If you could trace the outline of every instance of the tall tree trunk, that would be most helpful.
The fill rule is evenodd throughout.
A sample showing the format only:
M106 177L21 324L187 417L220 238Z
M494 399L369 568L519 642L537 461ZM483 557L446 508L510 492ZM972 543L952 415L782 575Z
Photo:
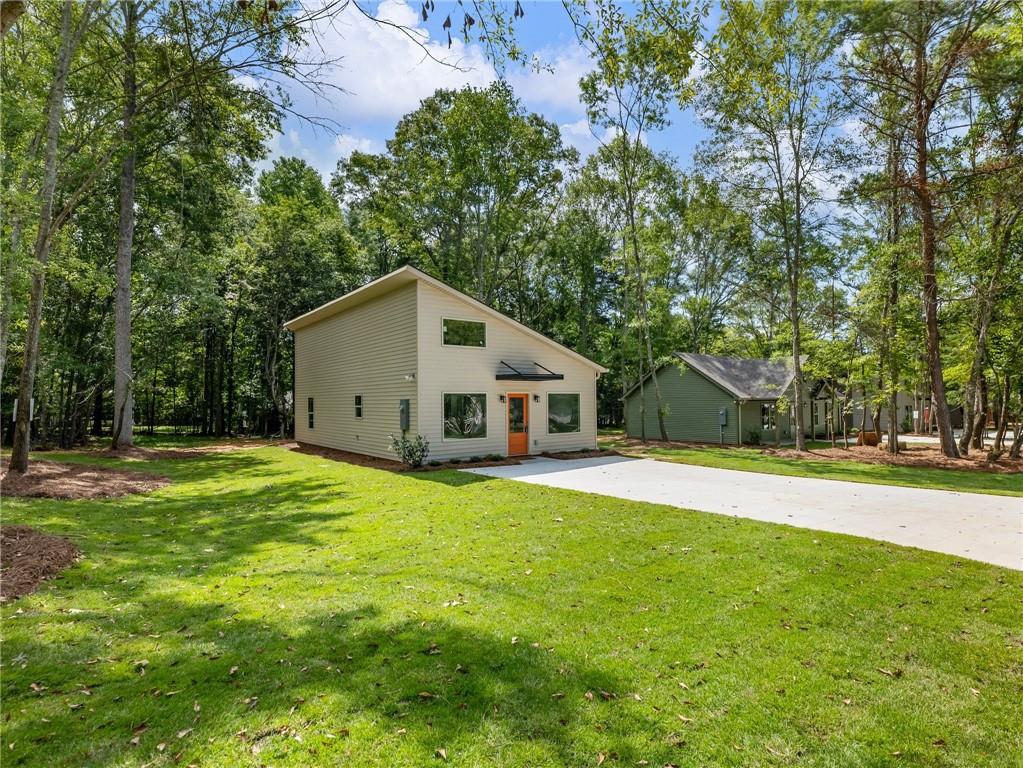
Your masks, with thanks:
M630 239L638 286L637 296L640 313L640 318L643 328L647 367L651 374L651 378L654 388L658 425L661 440L667 441L668 437L666 429L662 396L655 366L652 346L651 333L646 292L646 281L640 251L635 213L636 200L630 185L627 192L627 199Z
M942 453L947 457L958 458L959 452L954 437L946 393L940 349L940 335L938 317L938 286L936 270L936 225L934 215L934 203L929 182L929 162L928 133L932 104L927 100L925 83L927 53L923 31L919 29L916 40L914 104L915 112L914 137L916 160L916 176L914 183L921 223L921 256L923 275L923 300L925 317L927 358L935 416Z
M1007 428L1009 416L1009 401L1011 396L1010 381L1010 374L1007 372L1004 376L1002 387L1000 394L1000 405L998 415L998 425L992 448L996 451L1004 450L1004 439Z
M46 272L53 238L53 213L56 184L60 127L64 111L66 86L72 60L91 17L96 3L87 3L83 8L77 25L72 29L72 17L73 4L69 0L63 5L59 48L52 87L48 96L43 169L40 196L39 226L34 249L34 260L24 346L24 356L19 384L18 405L10 467L11 471L22 473L27 472L30 441L30 413L38 355Z
M133 445L134 408L131 333L131 303L132 251L135 222L136 157L135 132L136 102L137 98L135 41L137 22L137 9L133 0L127 0L121 4L124 21L124 43L125 65L123 91L124 102L123 109L122 136L126 149L121 168L120 181L120 203L116 266L114 370L114 385L113 389L114 415L112 435L112 446L115 450Z

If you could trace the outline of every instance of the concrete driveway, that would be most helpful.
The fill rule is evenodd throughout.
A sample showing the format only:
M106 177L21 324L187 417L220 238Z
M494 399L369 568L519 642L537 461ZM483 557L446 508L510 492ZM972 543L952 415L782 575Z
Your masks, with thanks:
M573 460L535 459L516 465L462 470L470 473L568 489L813 529L855 535L948 554L1023 570L1023 498L986 495L754 473L615 456Z

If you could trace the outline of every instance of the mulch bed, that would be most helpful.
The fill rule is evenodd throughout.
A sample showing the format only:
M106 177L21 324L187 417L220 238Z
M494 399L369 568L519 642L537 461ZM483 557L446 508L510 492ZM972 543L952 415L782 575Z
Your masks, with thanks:
M969 455L956 460L943 456L937 446L909 443L894 456L875 446L858 446L851 437L849 449L843 448L841 440L836 448L826 447L800 453L790 446L774 447L761 445L758 450L767 455L797 459L817 459L839 461L856 461L864 463L979 471L1009 474L1023 472L1023 459L1011 459L1005 454L993 463L987 460L988 450L972 449ZM631 448L640 452L651 447L694 450L705 448L737 450L736 446L672 441L649 440L645 443L635 438L627 438L616 442L627 456ZM742 450L757 450L757 446L744 446Z
M1023 472L1023 459L1013 459L1004 454L997 462L988 462L988 450L971 449L969 455L956 459L945 457L937 446L908 443L896 456L878 447L850 445L848 449L842 447L815 449L807 453L801 454L791 448L766 448L763 453L789 458L810 458L830 460L852 460L864 463L931 468L980 471L994 473L1011 474Z
M542 452L540 455L546 458L550 458L562 460L567 460L609 456L617 456L621 455L617 451L610 449L601 450L599 449L583 450L554 452Z
M171 480L162 476L112 468L47 461L34 459L29 462L29 470L26 474L8 473L6 460L0 468L0 496L41 497L56 499L88 499L116 497L151 491L168 485Z
M444 462L436 466L432 466L428 463L421 467L413 470L405 466L399 461L381 458L335 449L300 443L291 443L284 446L296 452L318 456L331 460L370 468L396 472L421 472L450 469L460 469L508 465L518 465L520 461L514 458L504 458L500 460L475 462L461 461L456 463Z
M0 525L0 601L5 601L34 592L42 581L52 578L71 565L80 555L78 549L70 542L63 538L43 533L28 526L16 525Z

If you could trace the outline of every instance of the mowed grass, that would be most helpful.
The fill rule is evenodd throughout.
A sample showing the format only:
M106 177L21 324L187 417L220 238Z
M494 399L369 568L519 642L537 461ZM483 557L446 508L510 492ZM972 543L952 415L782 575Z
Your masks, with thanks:
M4 766L303 766L348 765L559 766L712 765L735 766L1018 766L1023 752L1023 573L887 544L451 472L396 474L342 464L278 447L170 461L123 462L124 466L164 473L175 483L149 495L102 501L3 500L4 523L26 523L73 538L85 555L81 562L35 594L3 606L2 757Z
M598 439L605 448L616 448L629 455L692 465L781 475L933 489L1010 496L1023 496L1023 474L1002 474L980 471L873 464L852 460L837 460L775 456L753 447L674 446L666 447L651 443L647 446L626 446L620 431L603 435ZM830 443L809 443L810 447L830 447Z

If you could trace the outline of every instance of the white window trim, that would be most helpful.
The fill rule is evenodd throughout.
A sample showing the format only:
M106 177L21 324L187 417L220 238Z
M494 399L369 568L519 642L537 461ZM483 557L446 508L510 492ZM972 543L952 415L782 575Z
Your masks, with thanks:
M362 420L364 416L365 402L363 394L355 394L353 400L353 410L354 418L358 420ZM358 401L354 400L358 397Z
M485 391L481 392L465 391L443 391L441 397L441 422L440 427L442 443L447 442L457 444L470 443L489 440L489 424L490 410L489 403L490 393ZM446 396L449 395L465 395L482 394L484 397L486 410L485 419L485 433L483 437L469 438L450 438L446 437L444 427L445 418L444 415L444 408Z
M583 433L582 404L581 392L577 392L547 391L544 403L546 411L544 420L545 426L545 433L549 436L557 437L563 435L578 435ZM571 432L550 432L550 420L549 415L550 411L549 402L550 395L573 395L579 398L579 404L580 418L579 429Z
M471 318L447 316L441 316L441 343L442 347L457 349L472 349L479 350L487 348L489 338L488 325L486 321L475 318ZM444 340L444 323L448 320L452 320L482 324L484 327L484 344L481 346L477 346L454 344L447 344ZM462 394L460 393L451 393L454 394Z

